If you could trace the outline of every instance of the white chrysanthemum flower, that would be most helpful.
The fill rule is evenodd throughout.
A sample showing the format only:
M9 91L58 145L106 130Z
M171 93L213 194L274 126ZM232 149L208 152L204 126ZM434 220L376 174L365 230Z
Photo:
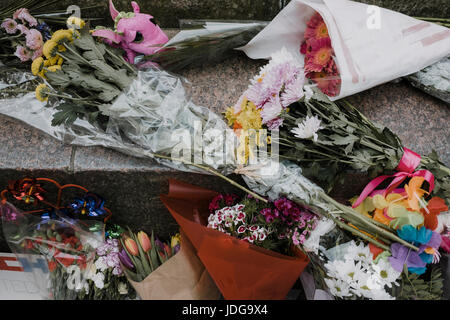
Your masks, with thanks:
M347 252L343 258L358 261L364 261L370 263L372 263L373 257L373 255L370 250L369 246L367 246L363 243L361 242L357 245L356 246L356 242L352 241L350 246L347 248Z
M381 290L371 290L369 296L367 297L373 300L395 300L395 297L393 297L383 289L379 289Z
M298 124L298 127L291 130L291 131L295 136L296 137L300 139L308 139L313 138L316 142L318 137L317 133L320 129L324 129L319 125L321 124L321 120L316 116L312 117L307 116L305 120L302 123Z
M372 265L374 271L378 276L381 280L383 284L388 286L390 288L392 287L392 283L398 285L395 281L400 277L401 273L394 269L391 265L388 260L386 260L380 259L377 264L373 264L373 267Z
M129 293L128 292L127 285L125 283L121 282L118 285L118 291L121 295L125 295Z
M314 93L312 89L311 90L311 86L305 85L303 89L304 89L305 99L305 101L308 101L313 97Z
M286 63L290 63L297 66L301 68L303 68L304 64L300 57L300 55L296 56L295 56L289 52L286 48L287 47L282 47L282 49L276 52L275 52L271 55L271 59L268 65L268 68L278 65Z
M334 279L325 278L324 280L332 295L341 298L348 297L352 296L349 285L345 282L340 280Z

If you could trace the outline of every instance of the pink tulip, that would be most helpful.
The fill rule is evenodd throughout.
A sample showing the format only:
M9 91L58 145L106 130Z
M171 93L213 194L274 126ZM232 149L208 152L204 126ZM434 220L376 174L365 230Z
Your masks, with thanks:
M138 256L139 254L139 249L137 244L133 239L129 238L127 238L124 243L127 250L130 254L134 256Z
M137 237L142 248L144 252L149 252L147 251L151 250L151 242L148 236L145 232L141 231L137 234Z

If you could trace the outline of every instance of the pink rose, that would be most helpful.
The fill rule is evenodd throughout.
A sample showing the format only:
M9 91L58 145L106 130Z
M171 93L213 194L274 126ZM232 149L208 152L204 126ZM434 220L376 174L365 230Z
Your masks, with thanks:
M31 29L26 36L26 44L29 48L33 50L37 50L43 47L44 42L43 41L42 35L39 31L35 29Z

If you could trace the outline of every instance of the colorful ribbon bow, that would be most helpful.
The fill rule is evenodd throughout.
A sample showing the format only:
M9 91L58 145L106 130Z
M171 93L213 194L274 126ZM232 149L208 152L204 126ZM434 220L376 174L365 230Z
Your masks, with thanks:
M390 184L384 191L383 196L385 196L388 194L398 186L407 178L411 178L417 176L423 177L429 184L429 192L431 193L434 188L434 176L429 170L424 170L414 171L419 166L421 159L420 155L404 147L404 153L400 162L396 169L398 172L393 175L388 175L380 176L372 180L365 188L357 200L352 207L355 208L359 206L376 188L379 185L385 180L389 178L395 178Z

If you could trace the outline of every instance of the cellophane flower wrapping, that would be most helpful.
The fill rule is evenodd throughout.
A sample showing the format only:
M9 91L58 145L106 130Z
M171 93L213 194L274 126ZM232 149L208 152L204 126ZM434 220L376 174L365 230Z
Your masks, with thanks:
M233 237L217 230L207 227L207 220L210 213L208 206L211 200L219 193L175 180L169 180L169 195L161 195L161 199L194 246L200 259L221 291L225 299L232 300L251 300L284 299L309 261L305 254L298 250L295 257L285 255L259 247L250 243Z
M103 229L103 223L96 221L85 221L73 220L62 215L55 218L44 219L30 213L25 213L7 202L0 204L3 232L12 252L26 256L31 265L35 265L35 255L41 255L47 262L47 266L42 266L33 269L33 276L41 295L46 299L63 300L73 300L77 298L81 291L85 291L89 286L86 275L95 258L96 248L103 243L104 234Z
M252 59L269 59L273 53L284 47L290 52L303 60L306 48L301 48L306 36L305 32L312 17L318 13L325 23L329 36L330 50L318 52L323 46L324 37L312 45L312 50L325 55L332 54L339 75L340 89L326 92L332 101L357 93L378 85L416 72L440 60L450 53L450 30L442 26L412 18L403 14L379 7L346 0L294 0L289 3L273 20L270 24L246 45L241 49ZM337 78L332 76L323 78L323 74L316 77L318 86L322 89L327 89ZM320 61L321 55L316 55Z
M104 106L99 112L108 117L107 123L100 124L79 118L72 124L52 125L54 114L58 112L56 108L64 99L48 104L37 100L34 93L29 93L10 98L0 99L0 113L24 122L42 131L67 144L86 146L104 146L136 157L152 158L165 165L182 171L205 172L194 167L189 167L180 162L157 158L153 154L177 158L200 158L211 167L225 174L231 173L234 169L234 147L237 138L221 117L205 107L194 105L185 89L189 86L183 78L155 67L140 70L129 87L112 103ZM225 151L215 147L217 133L223 136L228 146ZM22 78L18 76L2 82L15 88L21 85ZM192 146L190 137L203 137L195 140ZM203 152L203 148L209 147L209 152Z

